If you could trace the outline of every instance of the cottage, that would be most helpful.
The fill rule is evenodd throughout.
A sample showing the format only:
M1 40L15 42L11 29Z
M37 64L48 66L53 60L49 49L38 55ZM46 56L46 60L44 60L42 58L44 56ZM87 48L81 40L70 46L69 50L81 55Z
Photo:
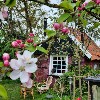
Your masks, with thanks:
M87 34L83 33L83 34L77 30L73 29L70 28L70 34L67 35L65 39L62 39L56 38L52 41L51 41L50 45L51 45L49 49L49 54L45 56L40 57L39 60L38 65L38 69L35 74L36 74L36 79L37 81L41 81L45 80L48 76L48 75L59 76L68 71L68 67L69 65L73 65L73 66L77 65L77 60L76 62L75 58L73 62L74 49L77 47L79 48L84 55L81 58L81 66L88 65L95 69L99 69L100 67L100 49L95 43ZM46 48L48 47L48 43L46 43L42 44L43 47ZM40 52L36 52L37 56L38 55L42 54Z

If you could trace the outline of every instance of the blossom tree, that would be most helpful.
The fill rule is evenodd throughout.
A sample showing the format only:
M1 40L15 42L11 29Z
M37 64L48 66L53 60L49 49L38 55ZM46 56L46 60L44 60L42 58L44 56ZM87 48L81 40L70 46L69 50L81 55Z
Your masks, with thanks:
M37 67L36 62L37 62L37 58L32 58L32 54L37 50L39 50L45 53L46 54L48 54L50 46L49 46L46 51L41 45L43 43L51 41L55 38L61 38L70 32L70 30L67 25L71 24L70 23L75 23L75 28L83 33L90 33L97 38L100 38L99 28L98 28L100 25L99 19L100 21L100 0L81 0L83 1L77 0L61 0L61 3L59 4L52 4L51 5L50 0L29 0L31 1L23 0L15 2L17 1L15 0L4 0L4 3L2 3L3 7L1 8L0 17L1 20L7 20L7 18L9 19L7 24L5 25L7 29L6 32L10 33L11 34L3 35L2 39L3 38L6 40L5 36L7 37L9 36L13 38L11 42L10 39L11 39L10 37L7 41L10 41L9 45L12 47L13 52L17 51L16 55L17 57L17 59L11 59L10 61L9 56L7 53L3 55L4 64L5 66L9 66L10 65L13 70L10 75L10 78L14 80L20 78L21 84L22 82L24 86L31 88L32 84L32 81L30 77L32 73L36 71ZM55 30L45 30L46 34L48 38L42 41L41 42L39 38L40 34L35 35L31 33L33 33L33 28L37 28L35 26L39 27L37 22L41 17L37 20L34 18L37 18L33 16L37 13L35 11L39 9L37 9L33 11L31 11L34 8L36 8L37 4L40 8L40 5L47 5L47 6L60 9L62 12L60 16L57 20L57 22L53 24L53 26ZM11 20L17 17L13 17L12 16L12 12L14 15L16 11L18 12L20 10L21 14L18 13L14 16L19 16L20 20L22 18L24 19L20 21L18 20ZM24 7L18 7L21 2ZM19 50L21 50L23 54L21 55L19 52ZM66 24L65 26L61 23L66 22ZM9 7L9 11L8 8L7 10L5 6ZM43 16L44 13L39 14ZM25 25L25 30L23 27L22 29L22 25L24 27ZM31 20L33 19L32 17L36 20ZM72 26L70 27L74 28L72 24ZM40 32L42 31L38 31L38 33ZM13 24L16 23L18 24ZM30 36L29 33L31 34ZM25 74L25 79L24 77ZM15 9L14 7L15 5ZM24 10L24 14L23 12Z

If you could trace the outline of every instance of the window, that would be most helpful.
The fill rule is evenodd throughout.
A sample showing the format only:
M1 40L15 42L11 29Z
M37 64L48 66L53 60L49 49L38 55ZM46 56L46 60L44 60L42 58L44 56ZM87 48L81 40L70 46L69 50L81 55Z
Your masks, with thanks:
M61 75L66 72L68 71L68 56L59 56L53 55L51 56L50 57L50 61L49 70L49 74L57 75Z

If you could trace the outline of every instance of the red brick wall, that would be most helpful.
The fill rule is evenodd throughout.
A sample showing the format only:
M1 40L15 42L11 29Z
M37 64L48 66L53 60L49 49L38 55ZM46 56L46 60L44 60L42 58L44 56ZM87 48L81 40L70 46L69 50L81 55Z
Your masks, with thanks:
M37 65L38 63L38 69L35 74L36 76L35 80L38 82L41 82L47 79L49 72L49 67L50 57L41 57L38 62ZM81 66L90 65L91 67L92 68L93 68L95 63L99 63L99 61L92 61L86 58L82 58L81 65ZM72 57L68 57L68 65L72 64Z

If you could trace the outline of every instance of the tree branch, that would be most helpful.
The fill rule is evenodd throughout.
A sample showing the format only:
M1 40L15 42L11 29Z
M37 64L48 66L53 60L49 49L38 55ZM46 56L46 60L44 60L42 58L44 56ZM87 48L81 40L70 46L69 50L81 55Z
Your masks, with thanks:
M56 4L51 4L46 2L42 2L37 0L30 0L28 1L33 1L47 6L54 8L64 9L64 8ZM100 20L100 16L98 16L92 12L87 10L88 9L83 9L90 14L92 16L99 20Z
M31 22L29 18L28 7L28 5L27 0L23 0L23 1L25 8L26 19L27 23L27 27L29 27L30 31L31 34L32 32L32 26Z
M34 1L34 2L42 4L50 7L57 8L63 8L58 5L56 4L51 4L46 2L42 2L37 0L28 0L30 1Z
M84 8L84 10L90 14L92 16L99 20L100 20L100 15L96 16L98 15Z

